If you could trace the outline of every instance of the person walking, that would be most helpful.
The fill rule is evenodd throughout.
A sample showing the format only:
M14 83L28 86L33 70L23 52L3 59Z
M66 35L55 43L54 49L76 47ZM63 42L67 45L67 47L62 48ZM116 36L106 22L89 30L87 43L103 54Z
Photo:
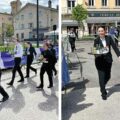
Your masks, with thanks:
M26 74L25 78L29 78L30 72L30 70L34 71L36 75L37 73L37 69L36 69L31 66L34 59L34 55L35 57L37 55L35 50L31 43L30 42L26 42L26 47L27 47L25 52L27 56L27 63Z
M72 52L74 52L75 48L76 50L75 44L76 38L76 34L73 28L72 27L68 33L69 40L71 47Z
M100 46L100 48L105 48L109 51L105 54L99 55L95 55L95 65L97 69L98 73L99 79L100 88L102 95L101 95L103 100L106 100L107 99L107 95L106 86L111 77L111 71L113 59L112 60L111 48L111 46L114 50L119 59L120 59L120 53L112 37L110 36L106 36L106 32L104 28L103 27L99 27L98 29L98 33L99 35L94 41L94 47Z
M42 60L43 63L42 64L40 74L40 78L41 82L39 86L37 86L37 88L42 89L43 89L44 85L44 81L43 78L46 71L49 79L49 84L48 88L52 88L53 86L52 70L52 58L51 60L52 56L52 55L49 49L49 44L47 43L45 43L43 47L44 47L44 51L40 54L42 54L40 60Z
M48 45L51 46L49 48L52 54L52 69L54 73L55 77L57 75L57 71L55 67L56 63L57 63L56 52L53 45L52 44Z
M21 45L19 40L17 39L14 40L15 45L14 50L14 67L12 73L12 80L8 83L7 84L11 86L13 85L16 73L18 71L19 74L21 78L18 82L24 82L24 79L23 74L21 70L20 63L21 65L21 61L23 54L23 49L22 45Z
M0 102L4 102L9 99L9 95L7 93L1 85L1 78L2 72L0 68L0 93L3 97L1 101Z

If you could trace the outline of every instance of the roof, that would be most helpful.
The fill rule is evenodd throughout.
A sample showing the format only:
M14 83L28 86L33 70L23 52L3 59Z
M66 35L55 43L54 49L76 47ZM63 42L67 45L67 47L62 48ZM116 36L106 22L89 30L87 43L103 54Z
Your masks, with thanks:
M25 9L27 6L31 6L36 7L37 5L33 3L27 3L26 5L19 10L15 16ZM50 8L45 6L39 5L39 7L50 10L55 11L57 12L58 10L54 8Z
M0 12L0 14L4 15L13 16L11 14L4 12L5 13Z

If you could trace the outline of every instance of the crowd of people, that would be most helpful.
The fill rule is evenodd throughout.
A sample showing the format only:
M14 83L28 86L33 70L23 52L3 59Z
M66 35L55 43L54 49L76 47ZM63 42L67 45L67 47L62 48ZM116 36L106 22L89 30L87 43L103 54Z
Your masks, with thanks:
M24 50L22 45L18 39L14 39L14 41L13 41L15 45L14 50L14 66L12 72L12 78L10 82L8 83L7 84L7 85L12 86L13 86L16 75L16 72L18 72L20 76L21 79L17 82L24 82L25 78L29 78L30 76L30 70L34 71L36 76L37 74L37 69L32 67L33 60L35 59L37 54L35 50L35 49L30 42L26 42L25 45L26 48L25 53L26 57L27 55L26 66L26 76L23 75L21 67L21 61L24 54ZM46 41L45 43L44 41L43 48L44 50L42 51L40 56L39 61L43 63L42 64L40 72L40 85L35 88L40 89L42 90L44 87L44 78L43 80L45 72L47 73L49 79L49 83L48 88L52 88L53 86L53 75L57 76L57 71L55 67L56 62L57 64L56 52L53 45L50 42ZM8 100L9 96L6 91L5 91L1 85L0 86L0 92L3 97L1 101L2 102L6 102L4 101ZM1 78L1 69L0 71L0 80Z

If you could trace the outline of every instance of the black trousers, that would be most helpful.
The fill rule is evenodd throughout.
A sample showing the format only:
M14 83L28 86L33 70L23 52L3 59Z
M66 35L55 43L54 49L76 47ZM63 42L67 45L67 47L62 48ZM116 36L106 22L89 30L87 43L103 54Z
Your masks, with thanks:
M0 94L4 97L8 97L8 95L6 91L4 90L2 86L0 86ZM0 70L0 83L1 81L1 74L2 76L1 68Z
M3 97L8 97L8 95L6 91L4 90L2 86L0 86L0 92Z
M45 63L44 62L41 68L40 74L41 86L44 86L44 80L43 80L45 72L47 72L47 73L49 80L49 85L52 86L53 86L52 72L52 68L51 65L49 65Z
M75 38L69 38L69 40L71 47L72 52L74 52L75 48Z
M97 67L99 79L100 90L103 96L104 95L106 94L106 87L105 89L106 85L110 79L111 77L111 71L112 63L106 62L107 61L102 61L101 66L100 68L100 62L99 64L98 62L99 66L98 64L99 67ZM97 65L96 64L96 66L97 66Z
M30 70L34 71L35 73L36 71L36 69L31 66L33 61L33 56L32 58L28 57L27 58L27 63L26 76L29 77Z
M52 64L52 69L56 74L57 72L57 71L55 67L56 62Z
M24 79L23 74L21 70L20 64L21 62L21 58L15 58L14 61L15 64L12 72L13 73L12 78L11 84L12 83L13 85L16 73L17 72L18 72L22 80Z

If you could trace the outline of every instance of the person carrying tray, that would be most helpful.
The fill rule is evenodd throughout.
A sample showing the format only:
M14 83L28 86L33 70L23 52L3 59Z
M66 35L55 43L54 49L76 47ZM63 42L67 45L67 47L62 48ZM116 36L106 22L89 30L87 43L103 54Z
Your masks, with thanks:
M111 77L111 69L113 60L112 58L111 49L111 45L114 50L119 59L120 59L120 52L111 36L106 36L106 32L104 28L103 27L99 27L98 30L98 36L94 41L94 47L99 46L101 47L99 48L107 48L108 50L109 51L105 54L95 55L95 65L97 69L98 73L99 79L100 88L102 95L101 95L103 100L106 100L107 98L107 92L105 86L106 88L106 85L110 79Z

